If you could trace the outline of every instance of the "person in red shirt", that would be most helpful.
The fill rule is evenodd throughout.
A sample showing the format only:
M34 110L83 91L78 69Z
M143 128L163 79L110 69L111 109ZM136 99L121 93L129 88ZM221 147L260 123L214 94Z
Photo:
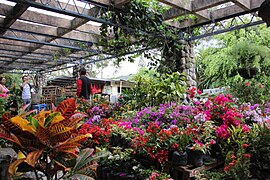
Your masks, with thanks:
M85 68L81 68L80 71L80 77L77 81L77 93L76 93L79 98L81 98L89 100L90 98L90 84L91 86L90 80L87 76L86 78L86 70Z

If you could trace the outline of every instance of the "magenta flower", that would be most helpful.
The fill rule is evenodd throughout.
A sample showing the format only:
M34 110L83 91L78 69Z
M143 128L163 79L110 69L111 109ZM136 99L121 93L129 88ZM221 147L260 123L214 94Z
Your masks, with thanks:
M250 130L250 129L247 125L243 124L242 123L242 128L243 132L248 132L249 134Z
M230 134L227 129L228 129L228 126L225 124L224 124L219 127L217 127L216 132L217 137L220 138L227 139L230 135Z

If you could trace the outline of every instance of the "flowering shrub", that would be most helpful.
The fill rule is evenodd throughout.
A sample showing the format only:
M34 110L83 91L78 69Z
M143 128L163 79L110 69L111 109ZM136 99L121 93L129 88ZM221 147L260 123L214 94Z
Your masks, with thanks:
M246 123L250 125L251 125L254 123L262 124L266 123L267 124L270 118L270 103L268 103L264 105L256 104L252 105L249 103L241 106L240 108L242 111L243 117Z
M136 173L138 174L138 178L140 179L153 180L172 180L174 179L170 178L170 175L166 173L151 169L147 169L139 167L140 168L136 168Z
M162 128L168 128L172 125L176 125L179 127L186 127L189 122L194 120L196 121L200 121L204 118L203 115L198 113L199 112L197 107L193 107L189 105L178 105L175 103L168 103L166 104L162 104L161 103L159 107L149 107L145 108L137 113L136 117L133 121L134 125L138 126L142 125L147 126L149 121L150 122L155 122L159 123Z
M81 141L84 146L87 147L97 147L95 146L102 147L106 147L109 145L109 141L111 132L112 125L116 123L115 121L104 118L105 119L101 119L98 124L88 123L83 124L80 129L79 128L78 134L83 134L81 135L88 134L92 134L92 138L90 139L84 139Z
M193 144L191 148L191 149L195 150L199 150L203 152L205 154L210 151L211 145L217 144L216 143L216 139L215 132L216 126L215 126L213 121L206 121L200 124L191 124L192 126L186 128L187 132L189 129L192 133L193 139Z
M250 158L251 156L249 152L248 154L248 149L250 141L250 131L249 129L245 129L240 126L236 127L232 126L231 128L228 128L228 132L229 132L231 136L227 139L225 144L223 144L226 155L226 158L224 170L226 174L226 178L227 177L231 179L248 179L250 174L249 167L250 169Z
M87 112L87 111L91 105L90 101L86 99L80 98L79 98L75 101L77 101L76 104L78 106L75 108L79 111L83 112Z
M230 92L234 97L238 98L239 103L246 103L250 102L253 104L267 102L269 101L269 92L270 88L269 84L269 77L264 75L262 75L262 76L248 80L243 81L230 85Z
M156 172L152 172L149 178L145 179L148 180L174 180L170 178L168 178L168 176L167 174L164 178L164 175L160 173Z
M89 112L90 118L88 122L89 123L98 121L101 118L109 118L111 117L119 119L121 118L121 114L123 113L124 109L120 103L113 103L113 104L109 102L103 101L105 102L100 102L100 104L95 103L95 105L91 106L87 109L88 114Z
M135 153L144 155L144 154L148 155L151 159L158 161L160 163L164 163L169 160L168 159L168 154L170 150L182 150L188 145L191 140L191 134L183 129L181 129L176 126L171 126L170 128L166 129L162 129L160 125L158 123L154 122L150 122L147 128L145 133L138 136L133 139L131 145L132 147L135 151Z
M137 112L135 116L129 115L128 118L119 118L115 117L116 120L105 119L104 117L112 116L123 111L123 107L119 104L97 103L89 109L90 119L81 127L80 134L91 133L93 138L84 142L89 146L97 146L106 147L113 138L123 140L123 144L128 144L134 150L136 157L139 155L153 163L158 163L162 165L168 160L169 152L174 151L183 151L188 147L195 150L199 150L205 153L211 152L212 145L218 143L223 153L225 161L225 165L224 170L227 178L237 179L237 177L246 178L250 175L249 169L251 160L256 156L256 150L266 152L264 148L258 145L263 139L264 145L268 139L255 138L259 136L263 136L269 131L270 123L270 104L258 105L246 104L239 106L235 100L231 95L225 95L221 94L213 97L201 98L201 92L195 88L189 89L189 102L185 104L177 104L173 102L162 104L156 107L147 107ZM144 179L159 179L158 173L152 172ZM264 135L259 133L260 131L253 123L265 127ZM122 147L119 143L113 146L118 146L125 148L129 146ZM257 144L258 149L254 148L252 144ZM265 158L263 162L269 162Z

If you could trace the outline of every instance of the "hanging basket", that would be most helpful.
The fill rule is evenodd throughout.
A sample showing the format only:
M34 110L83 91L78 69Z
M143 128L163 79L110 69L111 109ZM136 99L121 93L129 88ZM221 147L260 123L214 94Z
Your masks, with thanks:
M239 68L238 71L239 75L245 79L250 79L256 76L256 75L258 71L258 69L256 68Z

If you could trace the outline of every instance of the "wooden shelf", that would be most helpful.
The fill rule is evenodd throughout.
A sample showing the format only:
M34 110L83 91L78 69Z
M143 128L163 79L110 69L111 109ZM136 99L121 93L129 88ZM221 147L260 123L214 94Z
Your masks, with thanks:
M176 180L190 180L190 178L195 177L195 175L202 171L209 170L217 167L222 165L225 162L218 160L216 162L210 165L204 165L199 167L195 167L191 165L181 166L173 166L169 161L167 164L165 172L168 173L172 172L172 178Z

